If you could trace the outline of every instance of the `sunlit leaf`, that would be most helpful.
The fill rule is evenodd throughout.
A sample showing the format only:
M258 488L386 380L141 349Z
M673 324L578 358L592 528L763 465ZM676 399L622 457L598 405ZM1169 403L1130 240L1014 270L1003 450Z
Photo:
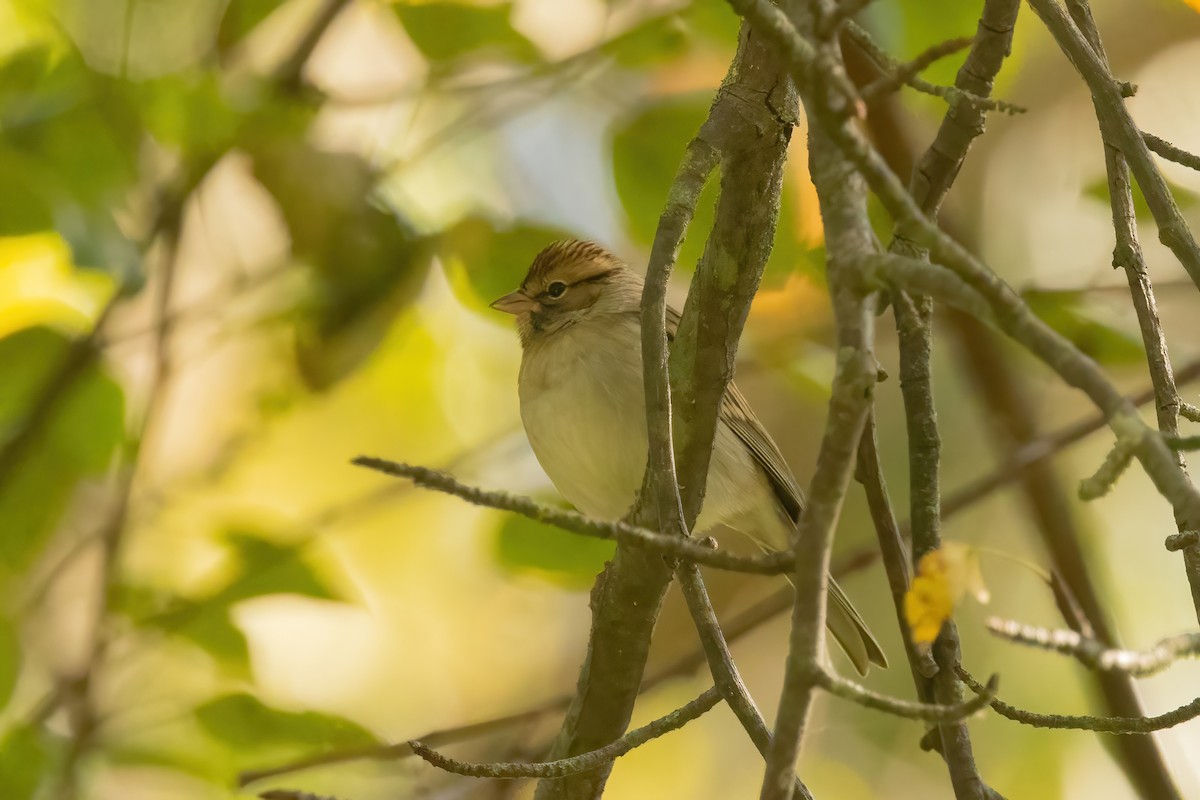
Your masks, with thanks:
M538 51L530 41L513 29L510 20L512 3L501 3L484 6L453 2L396 2L392 7L415 45L431 61L444 62L482 51L493 51L521 61L532 61L538 59Z
M39 727L20 725L9 730L0 740L0 796L6 800L30 800L35 797L44 778L50 777L46 769L50 760L53 742L49 734Z
M615 551L615 543L611 541L575 535L519 515L507 515L497 531L494 546L494 551L499 564L506 569L519 574L529 574L570 589L581 590L588 589Z
M1195 207L1200 198L1197 194L1164 178L1168 188L1178 207L1183 211ZM1135 180L1132 184L1132 197L1136 220L1143 222L1153 219L1152 212L1140 187ZM1101 202L1107 208L1110 203L1110 196L1107 178L1100 178L1084 186L1083 192L1085 196Z
M374 743L377 739L362 727L342 717L314 712L290 712L270 707L249 694L232 694L218 698L195 709L196 718L205 731L228 747L250 751L281 747L302 748L316 750L339 747L359 746Z
M0 712L4 709L11 697L20 673L21 659L21 650L18 632L13 622L4 617L0 616Z
M0 539L0 563L16 571L29 563L54 529L79 480L104 472L124 438L124 397L121 388L97 363L86 363L61 394L51 419L38 436L24 447L0 487L0 519L4 519L4 531ZM0 364L4 364L4 380L0 381L0 452L23 430L39 392L66 357L72 343L62 334L41 327L26 329L0 340Z
M113 292L113 281L109 276L96 270L76 268L72 263L70 249L56 233L44 233L32 235L0 238L0 337L37 325L67 329L78 334L90 329L102 305Z
M1068 339L1083 352L1100 363L1118 365L1143 363L1145 358L1144 350L1140 338L1096 319L1089 311L1085 303L1086 297L1083 293L1068 291L1029 291L1023 294L1032 311L1053 329Z
M446 232L439 239L439 251L451 283L461 301L477 308L484 308L492 301L518 287L534 257L542 249L555 240L569 238L570 234L560 229L519 223L499 230L490 221L480 217L468 217Z

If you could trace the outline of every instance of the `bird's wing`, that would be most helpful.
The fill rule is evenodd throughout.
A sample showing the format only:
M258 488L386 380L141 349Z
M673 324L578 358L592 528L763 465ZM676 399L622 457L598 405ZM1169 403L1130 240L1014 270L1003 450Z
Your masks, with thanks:
M749 404L734 383L730 381L722 402L721 419L749 449L768 478L780 503L794 522L798 520L804 505L803 493L778 447L756 416ZM682 315L668 304L666 311L666 323L668 339L673 341Z

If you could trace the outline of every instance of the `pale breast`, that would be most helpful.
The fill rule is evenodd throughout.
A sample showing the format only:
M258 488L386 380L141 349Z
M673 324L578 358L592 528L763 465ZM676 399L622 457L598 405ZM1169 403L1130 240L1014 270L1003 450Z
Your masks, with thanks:
M634 321L613 317L611 323L581 323L534 343L523 359L519 384L522 420L536 458L563 497L583 513L605 519L619 519L629 510L641 485L645 467L647 441L639 331ZM721 423L718 427L707 485L706 500L695 530L702 533L720 524L730 525L773 549L786 543L786 535L775 530L778 507L767 479L749 451L730 428Z
M644 473L647 444L639 336L635 324L615 316L612 324L577 324L533 344L522 360L519 385L523 425L537 459L560 493L583 513L607 519L621 518L633 503Z

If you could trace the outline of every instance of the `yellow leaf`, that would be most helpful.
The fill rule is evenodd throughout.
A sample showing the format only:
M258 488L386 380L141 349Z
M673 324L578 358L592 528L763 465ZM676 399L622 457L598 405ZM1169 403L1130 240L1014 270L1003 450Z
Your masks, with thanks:
M18 330L35 325L50 325L72 331L81 331L89 328L113 288L112 280L101 272L77 268L72 262L70 249L58 235L52 232L0 238L0 338Z
M984 584L977 551L968 545L950 542L922 557L918 564L918 571L905 597L905 615L913 641L919 652L927 651L966 594L970 594L981 603L989 602L989 594Z

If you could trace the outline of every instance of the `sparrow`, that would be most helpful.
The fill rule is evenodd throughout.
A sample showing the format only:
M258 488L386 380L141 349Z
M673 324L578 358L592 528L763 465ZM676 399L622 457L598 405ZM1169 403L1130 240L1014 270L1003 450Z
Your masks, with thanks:
M567 240L550 244L535 257L520 287L490 304L493 308L515 316L522 350L518 384L521 420L536 458L561 495L585 515L611 520L621 519L634 503L645 472L648 447L640 331L642 278L615 255L593 241ZM782 454L734 383L730 382L720 408L704 501L693 531L700 535L722 524L746 536L766 551L789 549L804 503L803 493ZM886 657L865 623L836 582L829 577L827 627L860 674L866 675L870 664L886 666ZM678 328L680 313L667 307L667 334L671 339Z

